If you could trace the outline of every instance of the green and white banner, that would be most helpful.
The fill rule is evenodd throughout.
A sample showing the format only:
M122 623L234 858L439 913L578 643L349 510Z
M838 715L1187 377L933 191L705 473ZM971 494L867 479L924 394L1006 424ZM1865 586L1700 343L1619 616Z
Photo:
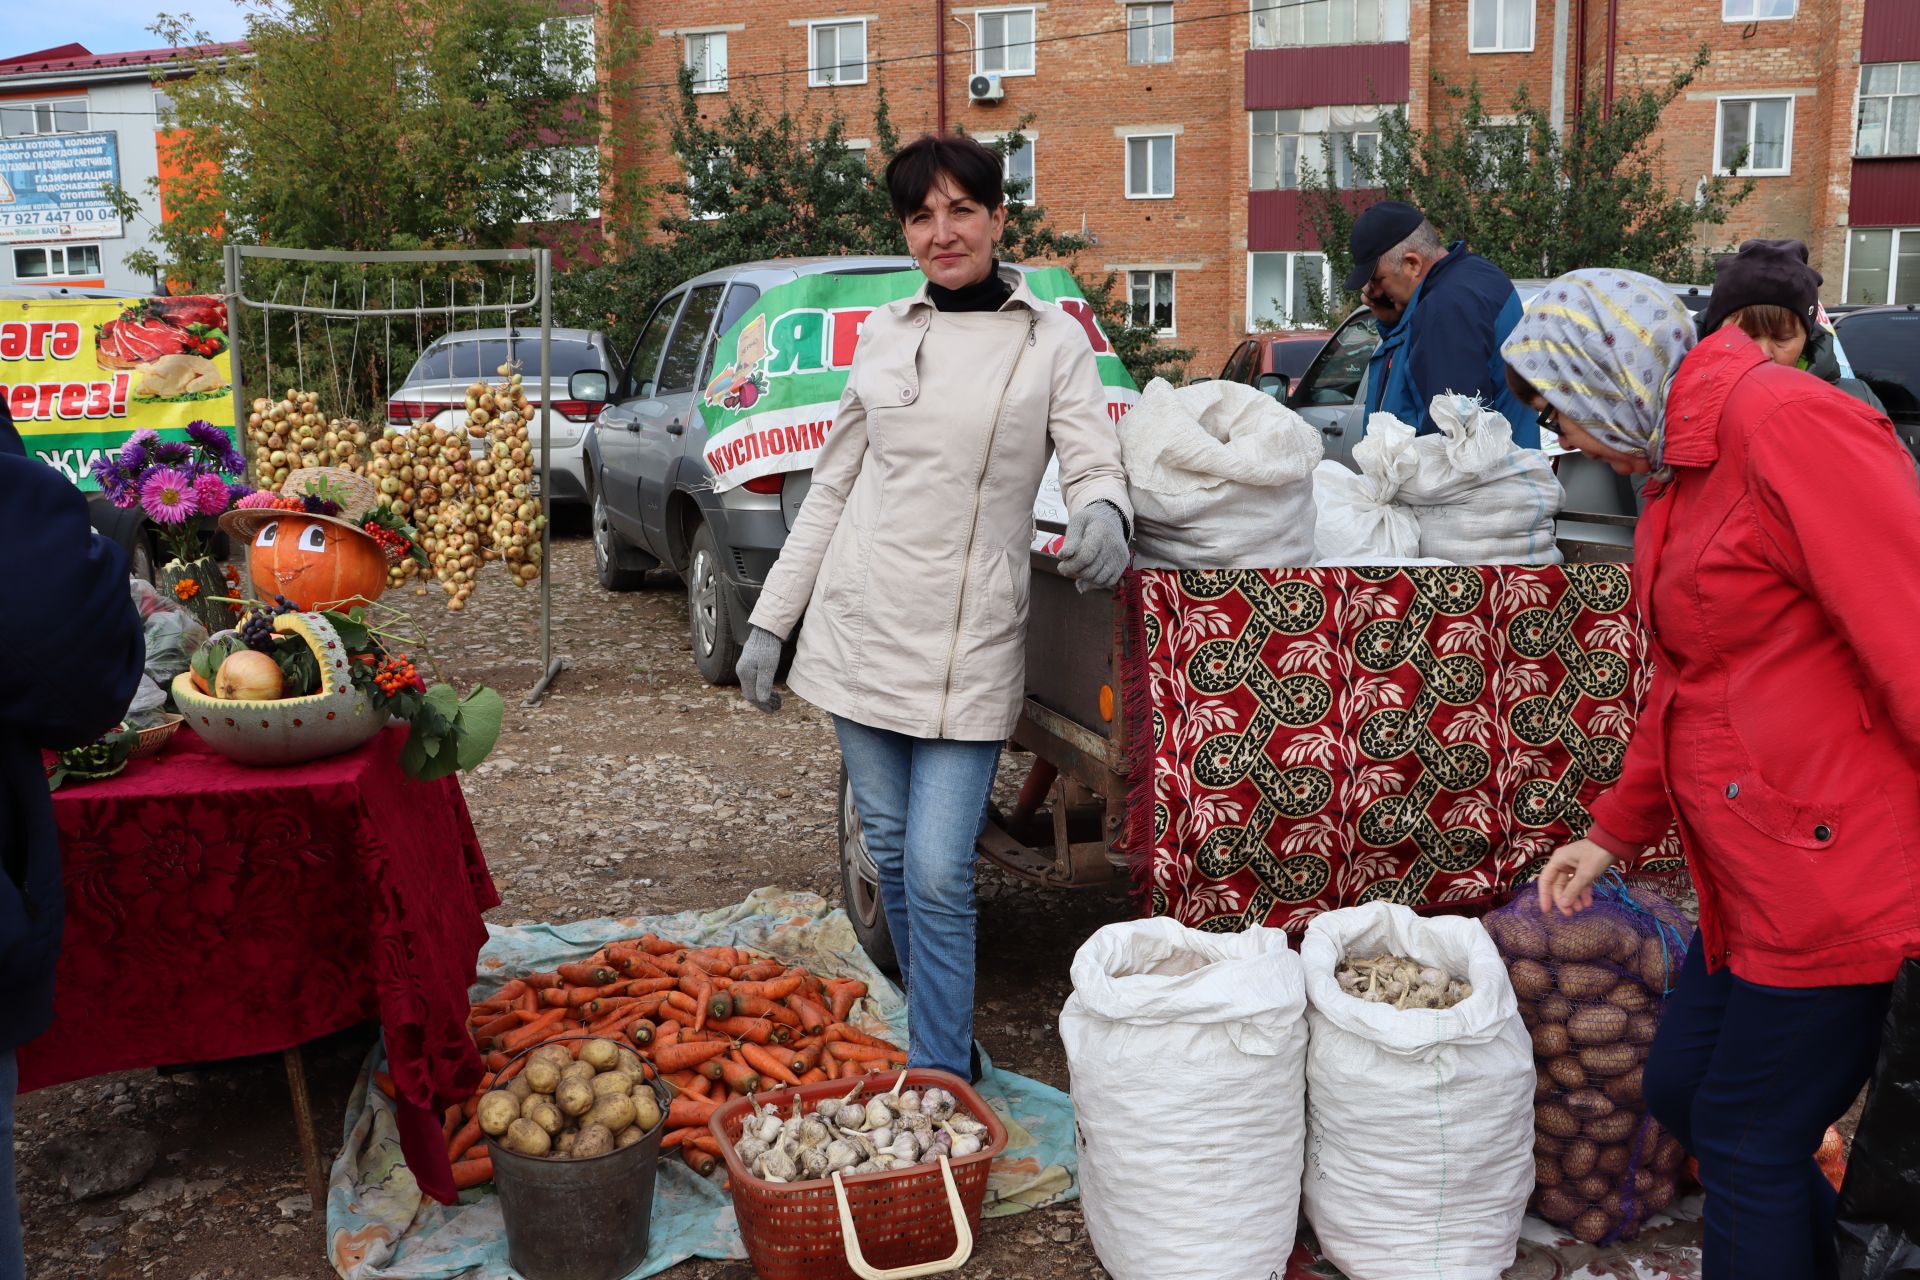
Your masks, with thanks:
M704 391L700 410L708 435L705 452L716 490L725 491L757 477L812 468L830 429L850 371L861 326L874 310L918 291L925 279L920 272L910 271L875 275L810 275L768 291L719 341L713 366L718 371ZM1059 305L1083 325L1106 391L1109 415L1116 421L1138 400L1138 389L1115 352L1069 270L1045 267L1025 273L1026 284L1036 297Z

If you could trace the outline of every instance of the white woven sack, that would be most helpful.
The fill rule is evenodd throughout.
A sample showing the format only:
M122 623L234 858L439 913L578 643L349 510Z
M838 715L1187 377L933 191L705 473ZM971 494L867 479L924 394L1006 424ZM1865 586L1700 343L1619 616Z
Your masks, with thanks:
M1310 923L1301 951L1309 998L1308 1108L1309 1144L1302 1204L1325 1256L1352 1280L1496 1280L1514 1260L1526 1204L1534 1186L1533 1053L1504 964L1481 923L1458 917L1421 918L1404 906L1374 903L1320 914ZM1344 994L1334 972L1347 955L1396 954L1433 965L1472 983L1473 994L1449 1010L1399 1010Z
M1417 522L1412 512L1397 502L1400 489L1411 475L1416 461L1411 452L1415 431L1384 412L1370 417L1365 434L1353 451L1357 474L1335 462L1323 462L1314 472L1317 519L1315 534L1316 563L1326 565L1412 564L1419 555Z
M1400 491L1400 499L1411 508L1419 529L1419 555L1458 564L1559 564L1562 558L1556 544L1554 521L1566 498L1545 454L1514 445L1508 420L1472 397L1448 393L1434 398L1429 410L1441 432L1418 438L1411 447L1412 471Z
M1145 567L1188 569L1297 567L1312 563L1314 524L1312 469L1324 454L1319 432L1292 411L1256 389L1232 382L1210 381L1176 389L1162 379L1154 379L1117 427L1133 507L1136 562Z
M1295 1240L1305 1135L1304 1075L1307 1035L1301 967L1281 931L1257 928L1238 934L1205 933L1164 917L1105 926L1080 947L1072 966L1073 991L1060 1016L1075 1111L1083 1215L1100 1261L1114 1280L1266 1280L1285 1271Z

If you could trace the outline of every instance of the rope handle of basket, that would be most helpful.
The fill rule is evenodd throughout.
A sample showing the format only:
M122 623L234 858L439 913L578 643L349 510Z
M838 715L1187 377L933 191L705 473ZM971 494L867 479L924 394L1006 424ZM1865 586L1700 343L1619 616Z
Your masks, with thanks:
M877 1269L867 1263L858 1241L855 1223L840 1171L832 1173L846 1259L851 1270L863 1280L912 1280L916 1277L939 1275L957 1270L969 1260L973 1247L974 1239L948 1157L942 1153L940 1160L950 1210L954 1221L956 1244L954 1252L946 1259L888 1269Z

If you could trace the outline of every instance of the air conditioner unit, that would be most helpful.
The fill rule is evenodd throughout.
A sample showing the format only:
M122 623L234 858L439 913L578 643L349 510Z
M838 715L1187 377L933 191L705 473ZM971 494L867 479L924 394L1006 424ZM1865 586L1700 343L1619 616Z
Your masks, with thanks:
M1005 90L1001 74L995 73L977 73L970 78L968 86L969 100L975 102L998 102L1005 98Z

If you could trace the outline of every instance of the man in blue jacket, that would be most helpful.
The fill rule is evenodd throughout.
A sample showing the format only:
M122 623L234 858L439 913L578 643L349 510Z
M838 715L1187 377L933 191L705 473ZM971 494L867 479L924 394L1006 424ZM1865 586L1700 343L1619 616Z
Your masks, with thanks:
M1446 393L1472 394L1504 415L1517 445L1539 448L1538 417L1508 390L1499 346L1522 316L1522 304L1511 282L1498 267L1456 242L1448 246L1418 207L1396 200L1373 204L1356 219L1349 237L1354 266L1345 284L1359 293L1378 319L1382 340L1369 364L1367 413L1386 412L1425 435L1439 430L1428 411L1433 397Z
M0 559L9 574L9 604L0 610L0 899L0 1280L26 1275L13 1160L13 1109L17 1083L15 1048L43 1031L52 1018L55 965L62 933L63 887L53 810L41 761L41 748L61 749L88 744L119 722L132 698L145 661L142 624L129 594L125 553L91 530L86 499L63 475L29 456L0 396Z

